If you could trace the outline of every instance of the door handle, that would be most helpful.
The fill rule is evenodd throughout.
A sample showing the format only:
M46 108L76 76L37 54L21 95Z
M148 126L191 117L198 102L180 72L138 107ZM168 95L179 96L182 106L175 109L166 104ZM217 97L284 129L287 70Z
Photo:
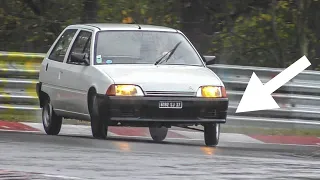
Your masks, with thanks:
M61 78L61 74L63 74L63 71L60 70L58 76L59 81Z
M45 71L47 71L48 67L48 62L46 65Z

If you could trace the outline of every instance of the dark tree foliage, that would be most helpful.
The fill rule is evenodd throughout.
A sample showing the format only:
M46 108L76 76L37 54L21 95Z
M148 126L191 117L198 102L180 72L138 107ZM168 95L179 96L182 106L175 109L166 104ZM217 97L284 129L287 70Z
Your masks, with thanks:
M243 65L278 67L286 67L303 55L307 56L313 65L310 69L319 69L320 61L320 0L206 0L79 0L1 0L0 11L0 51L46 52L60 32L69 24L102 22L129 23L134 22L144 24L162 25L177 28L184 32L202 54L216 55L220 63Z

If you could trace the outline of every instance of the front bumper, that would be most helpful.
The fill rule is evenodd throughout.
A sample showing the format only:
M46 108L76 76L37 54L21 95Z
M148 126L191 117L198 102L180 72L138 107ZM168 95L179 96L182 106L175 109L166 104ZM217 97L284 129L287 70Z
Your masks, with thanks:
M105 116L102 118L108 118L109 121L114 122L164 122L170 124L179 123L190 123L194 124L201 123L225 123L227 114L228 104L228 98L209 98L187 97L120 97L112 96L98 95L99 104L100 115ZM177 109L159 108L159 101L181 101L183 105L182 109Z

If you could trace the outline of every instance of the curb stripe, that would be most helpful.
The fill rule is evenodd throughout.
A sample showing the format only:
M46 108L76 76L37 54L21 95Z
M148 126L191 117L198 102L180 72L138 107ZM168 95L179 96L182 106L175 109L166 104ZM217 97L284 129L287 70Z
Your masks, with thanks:
M304 136L289 136L271 135L251 135L251 137L259 140L265 142L263 143L267 143L286 144L291 144L308 145L319 145L320 143L320 138L316 137Z
M26 131L39 131L39 130L26 125L18 122L12 122L4 121L0 121L0 130L11 130Z
M226 142L253 143L288 145L309 146L316 147L320 146L320 138L311 136L286 136L268 135L248 135L233 133L221 133L221 141ZM151 139L150 135L147 128L141 127L120 127L111 126L109 129L108 136L113 137L127 137L147 139ZM0 131L30 132L35 133L44 133L41 123L32 123L14 122L0 121ZM203 134L199 132L191 132L180 130L173 130L169 129L167 139L176 140L182 139L190 141L195 140L203 140ZM91 130L90 126L82 125L69 125L65 124L62 128L63 134L91 136Z

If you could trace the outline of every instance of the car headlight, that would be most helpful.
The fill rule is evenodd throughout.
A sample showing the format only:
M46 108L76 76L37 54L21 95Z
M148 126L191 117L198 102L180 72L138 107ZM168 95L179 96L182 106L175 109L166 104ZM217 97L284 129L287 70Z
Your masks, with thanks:
M201 97L216 98L223 98L227 97L227 96L226 92L225 87L221 86L202 86L198 89L197 93L197 97Z
M144 94L142 90L139 86L135 85L123 84L114 84L110 86L107 91L107 95L112 96L144 96Z

